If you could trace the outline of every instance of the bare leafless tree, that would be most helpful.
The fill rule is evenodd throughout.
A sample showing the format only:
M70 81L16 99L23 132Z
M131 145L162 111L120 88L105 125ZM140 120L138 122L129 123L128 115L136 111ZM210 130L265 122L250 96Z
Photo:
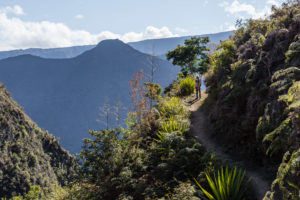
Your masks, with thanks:
M110 121L111 113L112 115L112 110L113 110L111 105L109 103L109 99L106 95L105 100L105 102L103 106L99 108L99 112L100 111L98 115L100 117L96 120L99 122L105 125L106 126L106 130L109 130Z
M150 70L150 74L145 74L145 75L148 79L150 83L154 83L155 79L155 73L160 65L161 63L161 61L155 53L155 46L153 43L152 48L152 54L148 56L147 62L146 64L146 68L147 66ZM150 105L150 109L152 109L153 105L153 99L150 98L149 100Z
M120 128L121 124L122 116L121 118L122 110L125 110L126 108L122 103L120 98L119 96L117 102L115 106L113 106L113 113L115 121L115 128Z

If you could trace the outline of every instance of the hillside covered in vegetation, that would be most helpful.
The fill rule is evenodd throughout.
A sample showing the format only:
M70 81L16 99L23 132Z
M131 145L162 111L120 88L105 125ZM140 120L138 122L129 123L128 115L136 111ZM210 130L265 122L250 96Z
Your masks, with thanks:
M33 151L39 151L38 155L44 155L44 159L36 161L34 166L43 166L43 162L50 162L42 173L28 171L34 176L46 173L43 177L53 177L46 182L40 181L31 182L45 190L46 186L56 182L65 187L56 187L52 192L43 194L34 187L30 191L26 190L20 191L26 196L13 199L90 200L148 200L152 199L197 200L201 199L222 200L299 200L300 196L300 47L300 1L289 1L278 8L273 6L271 16L265 19L238 21L238 28L230 39L222 42L210 55L207 46L209 38L192 37L167 54L167 58L183 69L171 85L165 88L164 95L160 95L162 89L157 83L149 82L144 84L142 72L136 73L130 83L131 110L128 114L125 127L95 131L89 131L91 138L85 139L79 158L81 166L77 177L72 183L65 186L61 181L67 180L72 173L73 160L66 153L58 154L49 153L48 149L59 149L51 152L64 152L53 138L50 146L49 135L40 130L36 131L32 122L21 123L19 119L27 118L24 114L16 115L17 111L8 113L10 107L4 109L6 117L11 116L14 123L7 119L5 124L19 125L11 132L20 134L8 134L4 144L23 138L20 142L28 140L26 144L0 155L11 155L9 162L22 163L28 167L32 166L32 158L28 158L25 153L20 159L14 159L14 154L19 155L33 144L37 145ZM232 159L241 157L249 163L266 169L260 178L272 181L259 197L254 190L261 186L251 184L251 173L245 172L246 162L239 165L224 157L217 156L213 150L209 151L205 142L197 139L195 132L207 135L207 139L212 137L226 155L230 155ZM201 112L207 126L211 131L197 130L191 122L191 107L195 104L201 108L195 112ZM202 92L202 100L194 99L195 77L197 73L204 74L207 88L206 93ZM29 143L42 135L41 143ZM4 97L12 101L3 89ZM17 170L21 175L23 168L18 166ZM2 133L8 133L5 128L1 128ZM10 178L25 177L10 175ZM51 159L56 163L54 168ZM193 118L193 124L198 122ZM62 159L61 155L67 156Z
M206 76L208 98L204 104L215 131L215 138L224 142L230 152L239 152L258 164L267 168L276 167L282 161L271 190L265 199L298 199L300 184L300 122L299 118L300 110L300 11L299 1L290 1L279 8L273 7L271 16L267 19L255 20L251 19L238 24L239 28L231 39L223 42L210 58L212 66Z
M55 185L66 185L74 178L77 166L75 159L67 151L62 148L57 140L50 134L42 130L24 113L22 109L10 96L1 82L0 85L0 169L0 197L8 197L15 196L19 194L23 194L28 192L31 186L39 185L42 188L41 193L49 193Z

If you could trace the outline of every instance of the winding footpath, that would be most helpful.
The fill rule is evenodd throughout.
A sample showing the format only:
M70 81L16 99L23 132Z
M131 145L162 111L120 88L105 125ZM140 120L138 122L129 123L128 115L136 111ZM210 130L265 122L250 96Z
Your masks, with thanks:
M255 194L253 194L253 200L262 200L265 194L270 188L271 183L263 178L263 172L258 169L253 170L253 166L246 164L246 160L237 160L232 156L224 152L221 146L216 143L210 136L211 131L210 128L209 123L204 113L200 110L201 105L201 101L195 101L190 106L190 111L192 112L191 127L191 131L206 148L216 156L231 163L239 163L239 165L246 169L246 175L251 178L251 184L255 190ZM207 95L203 92L201 97L206 98Z

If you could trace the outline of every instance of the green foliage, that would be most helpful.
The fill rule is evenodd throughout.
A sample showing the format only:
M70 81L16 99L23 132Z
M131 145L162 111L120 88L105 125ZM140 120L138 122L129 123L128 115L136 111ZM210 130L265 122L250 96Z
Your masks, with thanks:
M273 92L276 93L280 95L285 94L286 94L288 90L292 85L294 81L295 80L299 80L300 78L300 69L296 67L288 67L288 68L276 71L273 75L271 79L272 83L270 86L272 90L276 90Z
M120 138L119 140L120 132L117 130L103 130L98 132L92 131L88 131L95 139L84 139L84 145L80 154L80 157L83 161L83 169L82 167L84 177L86 178L89 183L95 183L93 184L101 183L106 173L113 172L116 163L113 159L113 155L116 149L121 143Z
M175 50L169 51L166 55L168 60L172 60L172 64L180 66L181 68L182 73L186 75L198 72L202 72L202 73L206 71L207 63L208 62L207 51L209 50L206 46L209 42L209 38L207 37L193 37L190 39L185 40L184 45L185 46L178 45L178 46Z
M290 149L297 144L292 138L297 136L294 134L297 130L297 123L298 115L300 104L300 86L299 82L294 82L289 88L287 93L285 95L281 95L277 103L269 104L266 107L264 116L260 118L256 130L259 140L261 135L264 135L263 141L268 147L266 153L271 156L274 154L283 153ZM278 107L278 105L284 105L283 109L275 113L273 108L270 106L274 105L274 107ZM293 77L288 73L284 76L286 81ZM276 80L281 80L281 73L276 75ZM282 71L293 71L288 68L288 69ZM277 115L281 114L280 119Z
M50 193L46 194L45 195L40 187L41 186L31 186L29 191L23 196L15 196L9 199L10 200L78 200L85 199L85 197L78 195L78 184L75 184L71 187L67 186L63 188L58 185L52 185L52 190ZM8 200L4 198L3 198L0 200Z
M300 81L296 81L298 82L294 82L293 84L289 89L287 94L280 97L280 99L284 101L287 105L288 107L288 111L293 111L300 107Z
M44 195L40 187L41 186L31 186L30 189L26 195L25 193L24 197L22 196L15 196L9 199L10 200L40 200L44 199L46 200ZM2 200L6 200L5 198L3 199L2 197Z
M188 110L185 105L184 107L183 101L180 98L176 97L165 97L165 98L160 100L157 106L158 109L160 113L163 117L167 119L173 117L181 116L185 118L189 116L189 114Z
M192 76L188 76L188 77L183 78L179 80L180 95L183 96L187 96L193 94L195 89L195 81L193 77Z
M286 151L287 149L286 145L289 137L291 134L292 129L291 126L291 120L288 118L282 122L279 127L278 127L273 131L269 133L264 137L263 141L264 143L269 142L270 144L266 152L268 154L271 156L275 153L282 152Z
M78 182L71 187L64 190L68 193L64 199L98 199L112 200L119 199L158 199L162 198L185 199L197 199L194 187L187 183L188 179L198 175L201 171L205 169L207 157L206 152L202 145L197 142L195 138L190 135L186 134L190 125L188 108L180 98L171 96L158 98L158 103L150 110L146 111L138 121L135 113L129 113L127 121L127 128L116 129L112 130L90 131L92 138L84 140L84 145L80 154L83 167ZM181 190L183 187L187 193L186 196Z
M173 83L172 83L166 87L165 88L163 93L167 96L175 96L180 93L179 84L178 85L178 80L173 80Z
M83 184L78 194L88 199L108 199L118 199L119 196L131 194L131 191L139 190L139 187L144 188L144 182L139 183L137 179L146 173L147 166L143 163L148 160L148 154L144 149L139 147L142 138L138 137L136 133L129 132L124 134L122 140L120 134L121 134L120 130L102 130L98 132L90 131L90 133L93 137L93 139L85 139L83 148L80 154L83 164L81 182ZM141 198L142 193L137 192L134 196L137 198ZM127 134L132 133L131 136Z
M298 66L299 68L300 64L299 58L300 56L300 37L299 40L290 44L289 49L286 53L286 63L287 63L293 66Z
M264 199L262 200L274 200L278 199L287 200L299 200L300 190L299 186L300 170L300 149L294 153L286 152L283 158L282 162L279 167L276 178L272 184L271 189L271 191L267 192Z
M54 191L52 185L58 184L63 186L74 180L78 166L76 160L67 151L62 148L57 140L49 133L40 129L23 111L21 107L14 101L12 99L1 83L0 84L0 141L2 141L0 145L0 198L10 198L17 195L23 195L27 193L26 198L34 198L34 195L40 192L44 194ZM36 185L34 187L30 188L32 185Z
M231 150L237 150L250 159L269 164L268 159L273 159L271 163L279 164L277 160L287 150L298 152L299 146L300 118L299 99L299 44L300 8L296 1L290 1L279 8L272 7L272 14L270 18L255 20L250 19L240 24L239 28L229 40L223 41L214 53L208 56L206 47L209 38L193 38L186 40L184 46L179 46L172 51L168 52L167 57L172 63L181 67L182 72L170 87L166 88L166 97L159 97L161 91L157 85L146 83L149 92L143 90L140 83L142 75L137 73L131 83L132 91L131 95L136 108L134 113L130 113L126 129L91 132L92 139L87 139L80 155L83 166L79 182L68 189L67 199L198 199L194 188L188 180L206 171L206 177L210 190L203 187L203 182L197 183L208 199L243 199L246 188L245 171L237 168L232 169L222 168L213 175L210 173L216 168L215 162L197 140L188 133L190 113L178 95L188 95L194 92L195 84L194 79L186 75L197 72L204 73L209 59L210 65L206 77L208 97L204 102L204 106L215 130L215 136L222 135L223 141L230 140ZM270 192L272 199L296 199L299 182L299 165L298 153L294 153L290 156L286 156L278 171L278 176L274 183ZM145 97L159 102L150 110L146 110ZM34 155L30 155L30 164L35 167L38 162ZM17 130L22 135L30 135L30 131L21 128ZM16 163L21 162L12 152L11 157ZM265 157L266 152L271 158Z
M245 171L236 167L233 169L229 170L227 166L225 169L222 167L221 169L216 172L213 176L206 172L205 175L211 189L212 193L210 193L201 186L195 178L196 183L199 187L204 193L207 198L211 200L240 200L244 198L245 192L247 189L247 185L249 181L245 182L244 177L245 179Z
M288 28L292 23L296 21L293 17L294 15L296 19L296 17L300 12L298 6L299 8L298 1L296 0L290 0L284 3L283 3L281 7L272 9L272 13L270 17L271 19L270 27L270 31L277 30L275 29L282 28Z
M217 48L217 51L214 52L213 59L213 65L216 67L221 67L225 69L225 70L229 72L231 71L230 66L230 65L236 61L236 52L237 48L233 40L225 40L227 41L223 41Z
M245 153L257 161L265 159L263 155L268 154L272 159L279 158L278 162L285 151L297 148L292 139L297 136L296 109L299 105L296 101L293 105L283 100L289 89L294 83L300 80L299 65L300 60L298 55L299 37L299 16L300 11L298 2L294 1L290 1L279 8L273 8L271 18L255 20L251 19L239 24L239 28L235 33L233 37L226 41L223 41L210 58L210 68L206 76L206 82L208 97L205 103L208 116L212 122L215 129L216 135L222 135L223 138L230 140L232 146L238 148L241 153ZM252 155L260 155L258 159ZM275 150L272 154L271 148Z
M211 89L214 89L218 87L222 87L222 85L226 82L230 72L232 71L231 68L231 64L232 64L236 61L237 57L236 53L237 49L237 48L233 40L226 40L228 41L224 41L218 46L216 51L214 52L210 58L210 61L211 65L208 71L205 76L206 86L207 84L207 91L212 93Z
M279 164L283 155L287 151L294 152L299 150L300 118L299 84L300 76L299 36L300 20L300 12L299 1L290 0L278 7L273 7L271 17L264 19L250 19L239 23L239 28L230 39L221 43L216 52L213 52L210 58L210 67L205 77L208 96L204 103L204 107L214 129L216 137L221 137L227 142L229 151L236 152L259 164L267 162L266 167L273 168ZM294 187L279 187L273 189L280 196L266 196L266 199L283 199L280 193L292 192ZM289 185L287 181L279 184ZM298 186L299 182L291 184Z
M155 83L147 82L143 84L146 86L147 90L145 94L146 96L152 100L157 101L159 96L160 96L162 91L162 87L157 83Z
M201 199L195 196L196 192L196 191L195 187L190 183L188 182L184 182L182 183L181 183L176 187L172 193L167 195L168 198L166 199L179 200L199 200Z
M181 134L182 134L189 130L189 127L190 125L188 121L179 121L171 118L171 119L167 120L169 121L163 122L161 124L161 128L160 126L161 131L167 133L171 133L177 131Z
M53 191L51 193L45 194L47 195L43 198L46 200L78 200L69 196L70 193L74 194L77 192L73 190L68 186L63 187L65 188L58 186L60 185L53 185ZM74 188L74 186L71 187ZM70 198L67 198L68 197Z

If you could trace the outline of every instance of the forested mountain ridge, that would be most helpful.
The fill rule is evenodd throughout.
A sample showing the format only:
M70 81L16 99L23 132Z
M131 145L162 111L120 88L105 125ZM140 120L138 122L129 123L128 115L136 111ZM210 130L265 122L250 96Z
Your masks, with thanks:
M300 125L299 121L300 107L300 81L300 6L299 1L290 1L279 8L273 7L271 16L267 19L255 20L251 19L241 24L239 28L231 39L223 42L211 57L212 66L206 76L208 97L206 102L207 113L213 125L217 139L224 141L229 151L234 152L241 152L254 162L266 167L275 167L283 160L271 189L265 199L295 199L300 187L300 165L299 161L300 135Z
M56 184L64 186L74 179L77 166L75 159L71 156L69 152L62 148L54 136L43 130L42 130L24 113L22 108L11 98L2 83L0 83L0 169L0 197L9 197L25 193L29 191L30 186L35 185L40 185L44 192L50 192L52 187Z

